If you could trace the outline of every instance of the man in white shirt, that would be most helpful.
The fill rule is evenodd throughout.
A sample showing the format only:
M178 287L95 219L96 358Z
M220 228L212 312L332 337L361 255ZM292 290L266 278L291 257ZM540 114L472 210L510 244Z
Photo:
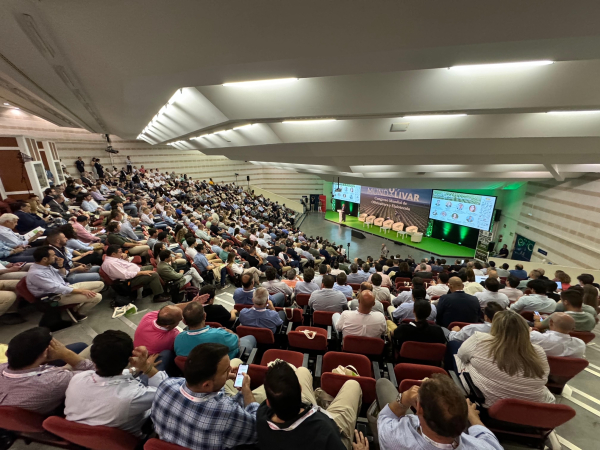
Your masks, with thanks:
M500 289L498 292L506 295L511 303L519 300L524 294L518 287L521 281L515 277L509 276L506 281L507 286L503 289Z
M291 288L285 283L277 279L277 270L273 267L268 267L265 272L267 281L263 282L262 286L267 289L269 293L278 293L280 292L287 296L287 298L291 298L293 292Z
M462 329L458 326L453 327L449 332L445 327L443 329L448 341L460 341L464 342L466 340L476 332L490 333L493 318L496 313L505 309L502 306L494 302L488 302L484 309L484 323L471 324L463 327Z
M541 313L552 313L555 311L557 302L546 295L547 289L546 281L541 280L530 280L527 287L532 289L534 293L529 295L524 295L515 303L511 305L510 309L520 313L522 311L537 311Z
M583 358L585 353L586 345L583 340L569 336L569 333L575 330L575 320L568 314L564 312L554 312L549 318L549 330L543 333L536 331L532 331L530 335L532 344L536 344L543 348L547 356L568 357Z
M360 297L358 311L345 311L341 313L335 313L332 317L332 323L336 330L344 335L362 336L375 338L380 337L386 332L386 322L383 314L372 310L375 304L375 297L371 291L364 291Z
M340 313L345 310L349 309L348 303L345 296L342 292L332 289L335 282L335 277L328 275L324 275L322 283L324 287L320 290L312 293L309 299L309 306L316 311L331 311Z
M91 360L96 364L95 370L88 370L75 375L71 380L67 389L64 412L66 420L93 426L106 426L118 428L140 437L151 431L151 427L144 429L150 416L152 405L157 388L161 382L168 378L165 372L160 372L153 366L157 355L149 356L145 347L134 348L132 338L122 331L108 330L94 338L90 353ZM131 372L124 372L130 362L140 380L135 379Z
M376 273L371 276L371 282L373 286L373 293L376 300L380 302L385 301L389 302L393 298L388 288L386 287L382 287L382 281L381 274Z
M485 281L485 286L486 290L482 292L478 292L474 294L477 297L482 308L486 306L488 302L495 302L501 305L504 309L509 306L510 302L509 298L504 294L498 292L500 286L499 281L495 278L490 278L488 277Z
M415 287L411 292L412 297L410 301L404 302L397 308L391 306L387 309L391 317L392 316L395 323L399 323L405 319L415 319L414 310L414 302L419 299L424 299L426 296L426 292L423 286ZM433 321L437 315L437 310L435 305L431 305L431 313L427 319Z
M438 275L438 283L436 283L433 280L430 285L426 291L428 296L431 297L437 296L441 297L449 292L448 279L449 281L449 273L443 272Z
M412 290L410 290L401 292L394 300L393 298L392 302L393 306L398 306L402 303L413 300ZM413 288L421 288L425 289L424 282L423 278L418 277L414 277L412 280ZM431 298L427 293L425 299L429 300Z

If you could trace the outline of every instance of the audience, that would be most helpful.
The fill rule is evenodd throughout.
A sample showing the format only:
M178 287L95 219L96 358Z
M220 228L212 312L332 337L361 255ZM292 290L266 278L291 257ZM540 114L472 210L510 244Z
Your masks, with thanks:
M389 314L392 316L395 323L399 323L405 319L415 319L413 311L414 303L418 300L424 300L429 302L426 298L426 290L422 287L419 286L412 289L411 293L412 295L412 299L401 304L400 304L398 308L391 306L388 309ZM429 320L434 321L437 314L437 308L431 304L430 313L426 319Z
M498 292L507 296L510 302L513 303L519 300L524 294L518 287L520 283L520 280L512 276L507 277L507 285L504 289L500 289Z
M555 312L548 317L548 330L542 333L535 330L531 332L531 342L540 346L545 351L547 356L570 357L584 358L586 344L580 339L570 336L569 333L575 330L575 321L573 317L567 313L563 312Z
M441 297L438 302L437 307L436 324L447 328L450 323L455 322L477 323L481 321L482 317L481 308L477 297L465 293L462 280L456 276L449 279L449 293Z
M517 312L528 311L537 311L541 313L551 313L555 311L557 304L553 299L547 297L546 281L535 279L528 282L527 287L533 291L533 293L528 295L524 295L516 302L510 306L510 309Z
M384 335L386 330L386 323L384 315L381 312L371 311L375 305L375 299L372 291L364 291L360 297L359 301L358 310L343 311L342 313L335 313L332 317L332 321L334 328L345 336L347 335L371 337L380 337Z
M153 429L148 421L157 387L169 376L163 371L159 371L154 366L157 354L149 356L149 351L144 347L135 347L131 337L122 331L109 330L96 336L91 347L90 356L95 368L77 374L72 378L66 391L65 408L65 418L70 421L93 426L106 426L118 428L138 436L148 434ZM135 370L139 379L135 378L131 371L124 370L129 366Z
M243 326L266 328L275 333L277 328L283 324L286 320L286 316L284 311L276 312L273 304L269 299L269 294L266 288L261 287L255 290L253 296L253 307L244 309L240 311L239 318L240 324Z
M345 310L349 309L347 300L345 296L342 292L333 289L335 278L329 275L325 275L323 278L323 288L318 291L314 291L309 298L309 306L315 311L331 311L340 313Z
M485 281L485 292L478 292L474 294L477 298L482 308L486 306L488 302L494 302L500 305L504 309L509 306L510 302L509 298L504 294L499 292L500 285L499 281L495 278L488 277Z
M578 290L572 288L561 292L561 301L558 303L553 303L558 310L559 304L561 312L563 311L574 319L575 323L574 331L592 331L596 325L596 320L593 315L583 310L583 304L582 293ZM541 315L534 315L534 327L539 330L544 330L548 328L550 319L549 317L542 321ZM540 279L538 282L543 283ZM544 312L539 310L535 311Z
M520 280L526 280L528 275L526 271L522 269L524 268L522 264L516 264L514 269L509 271L510 276L512 276Z
M303 280L297 282L295 288L294 287L295 294L311 294L315 291L320 290L320 286L313 282L315 274L314 269L310 268L305 268L303 272Z
M233 299L236 304L253 304L253 298L255 289L253 276L249 274L244 274L241 278L242 287L237 288L234 292ZM279 292L269 296L269 300L273 303L274 306L282 307L285 303L285 293Z
M397 348L400 349L403 343L409 341L446 344L446 338L441 327L435 324L431 324L427 321L433 315L432 306L429 301L422 298L415 298L413 305L413 315L416 321L409 323L402 323L395 329L388 327L397 343Z
M480 419L476 405L465 399L464 395L448 376L434 373L431 378L424 380L420 387L416 385L399 396L397 388L387 379L382 378L377 381L377 401L381 408L377 421L379 442L381 450L404 450L445 448L449 449L458 448L466 450L503 450L494 434L484 426ZM412 415L411 408L417 413Z
M345 272L341 271L336 275L336 281L333 287L334 290L338 290L344 294L346 298L351 299L353 296L353 291L352 287L347 284L347 276Z
M484 322L480 323L470 324L463 327L455 326L447 333L447 337L448 341L458 341L462 342L469 338L476 332L489 333L491 329L493 318L496 313L505 310L502 306L495 302L488 302L484 308Z
M436 296L440 297L448 293L449 289L448 283L449 277L449 273L443 272L438 275L438 282L433 281L427 289L426 292L429 297L433 297Z
M540 346L531 343L529 326L523 317L511 310L495 313L489 334L476 332L461 345L455 358L459 372L467 371L485 398L484 407L488 408L502 398L513 398L536 402L554 403L554 397L546 387L549 371L549 367L545 352ZM463 382L465 389L469 387Z

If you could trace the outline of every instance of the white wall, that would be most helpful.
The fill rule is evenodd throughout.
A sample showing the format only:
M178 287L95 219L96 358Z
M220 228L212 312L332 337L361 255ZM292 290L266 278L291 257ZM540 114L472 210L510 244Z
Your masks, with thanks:
M173 170L177 173L185 173L195 179L212 179L217 182L235 182L235 173L239 174L238 183L247 186L246 176L250 176L250 183L291 200L299 200L301 196L322 192L322 180L316 176L281 169L265 168L242 161L231 160L224 156L209 156L195 150L182 150L167 146L154 146L138 140L122 140L117 137L111 136L113 147L120 153L111 157L118 168L123 167L127 154L137 167L144 165L146 169ZM106 143L102 135L90 133L83 129L59 127L37 117L24 112L0 107L0 135L26 135L55 142L60 156L71 174L76 174L74 162L80 155L88 166L92 157L100 158L102 164L105 168L110 165L111 155L105 152Z

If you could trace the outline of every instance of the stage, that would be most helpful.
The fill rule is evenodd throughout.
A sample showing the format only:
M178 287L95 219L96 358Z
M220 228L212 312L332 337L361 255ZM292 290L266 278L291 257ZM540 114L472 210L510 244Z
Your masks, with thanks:
M475 253L475 249L468 248L460 245L443 241L436 239L423 236L422 241L418 243L411 242L410 237L407 235L403 238L395 232L391 231L384 233L377 227L373 225L370 227L363 227L363 223L358 221L357 217L347 215L345 225L349 228L354 229L363 233L379 237L430 253L437 256L449 258L473 258ZM325 220L339 224L339 214L335 211L327 211L325 214ZM393 249L388 247L391 253L395 253Z

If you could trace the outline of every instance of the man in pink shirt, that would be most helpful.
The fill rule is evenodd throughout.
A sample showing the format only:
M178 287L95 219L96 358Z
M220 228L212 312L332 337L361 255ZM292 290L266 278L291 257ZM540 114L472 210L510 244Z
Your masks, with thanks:
M154 303L170 301L171 297L165 294L158 275L151 266L140 267L128 261L120 246L116 245L110 245L106 252L106 257L100 269L112 280L131 280L131 286L148 286L152 291L154 295L153 301Z
M89 216L85 215L76 216L76 220L71 222L74 229L77 234L77 238L84 243L94 243L102 241L99 237L91 233L85 228L89 222Z
M174 341L180 331L177 327L183 318L183 309L190 303L196 301L202 304L209 299L209 293L195 298L190 302L180 303L176 305L166 305L159 310L150 312L144 315L135 332L134 337L134 347L138 347L143 346L147 348L149 356L150 355L159 353L157 360L161 362L157 367L158 370L167 370L174 359Z

